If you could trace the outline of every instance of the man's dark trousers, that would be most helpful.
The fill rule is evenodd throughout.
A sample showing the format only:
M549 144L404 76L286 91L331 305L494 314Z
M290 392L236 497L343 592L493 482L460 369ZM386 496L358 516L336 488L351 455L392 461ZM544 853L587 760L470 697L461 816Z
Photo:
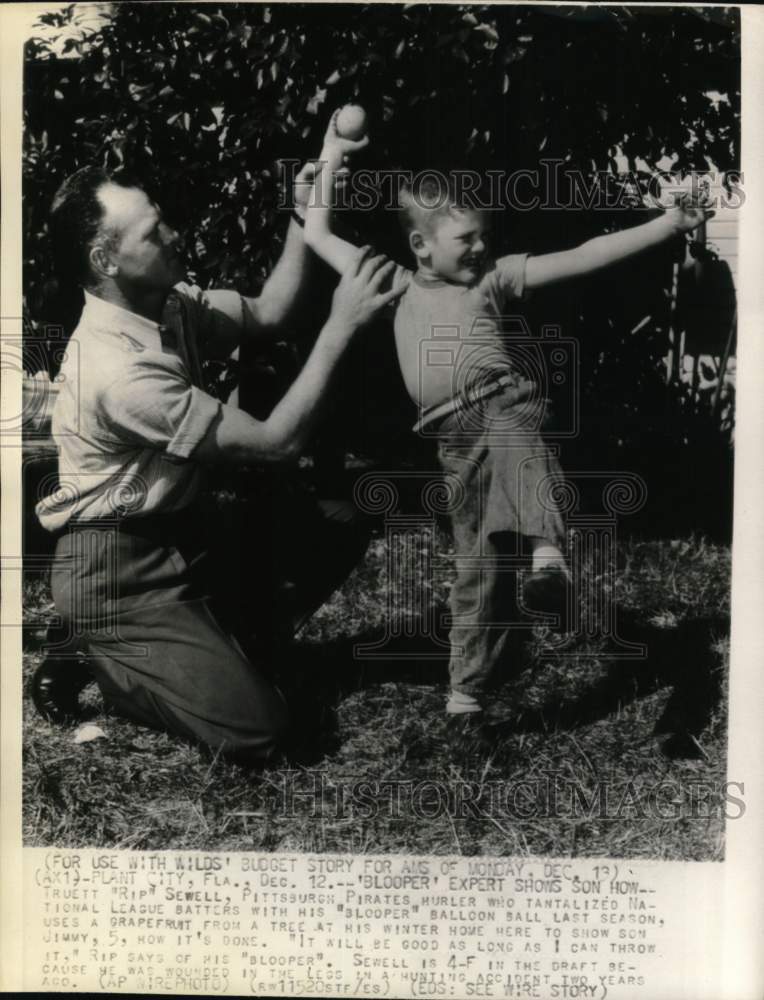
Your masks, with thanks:
M300 626L341 583L366 550L370 527L350 502L316 500L299 490L278 490L252 503L231 501L223 510L197 507L177 513L75 524L58 539L52 577L53 597L67 633L84 639L94 674L107 703L117 712L143 724L192 739L243 761L265 761L284 740L289 725L285 699L272 681L273 655L284 646L280 640Z

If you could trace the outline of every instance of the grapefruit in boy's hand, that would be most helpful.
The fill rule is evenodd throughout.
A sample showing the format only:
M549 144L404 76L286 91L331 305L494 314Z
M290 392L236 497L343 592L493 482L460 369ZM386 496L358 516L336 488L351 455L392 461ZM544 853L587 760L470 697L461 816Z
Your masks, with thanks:
M346 105L340 110L335 123L337 134L340 138L357 141L363 138L366 133L367 125L367 118L364 109L357 105Z

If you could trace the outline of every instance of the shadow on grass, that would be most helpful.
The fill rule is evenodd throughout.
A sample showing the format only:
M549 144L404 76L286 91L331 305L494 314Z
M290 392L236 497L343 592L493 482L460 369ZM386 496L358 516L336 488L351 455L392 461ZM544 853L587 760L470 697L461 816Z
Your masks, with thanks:
M574 730L607 718L638 699L666 687L674 688L653 731L664 738L663 751L670 757L703 757L703 752L697 740L720 704L723 673L715 644L730 630L726 617L692 619L667 628L643 621L624 610L619 616L619 639L646 647L647 653L643 660L612 659L605 648L592 653L604 668L599 676L572 697L567 684L538 706L525 708L497 725L518 734ZM293 736L289 750L289 760L298 766L310 766L337 752L341 744L337 715L338 707L347 696L392 681L444 689L448 674L447 632L391 638L379 627L353 636L322 643L295 641L288 650L289 667L276 679L290 703ZM47 630L38 626L25 629L25 649L39 653L45 649ZM532 671L536 665L520 647L533 645L519 632L512 645L511 658ZM79 721L89 721L99 715L101 705L84 703ZM379 657L359 656L359 647L378 647Z
M417 635L385 641L385 658L366 659L358 655L358 646L375 645L385 638L385 629L371 629L357 635L321 644L295 642L289 649L289 667L277 680L286 695L292 718L293 742L290 748L290 761L299 766L308 766L337 751L341 743L337 718L337 708L343 700L352 694L392 681L443 688L448 675L448 651L442 644L446 636Z
M668 628L640 620L624 611L619 617L619 639L646 647L646 657L636 660L609 659L606 649L598 654L605 667L604 673L585 690L574 698L551 699L539 708L525 712L512 724L514 729L529 732L547 731L551 725L557 729L575 729L606 718L638 699L665 687L673 687L672 693L653 729L655 735L665 735L663 751L671 757L703 757L703 751L696 739L712 719L721 702L723 673L720 654L716 650L717 641L729 632L729 621L722 616L689 620Z
M610 717L630 703L666 687L674 688L654 728L654 734L664 736L663 751L670 757L698 758L705 755L697 739L721 704L723 671L717 642L729 632L729 621L723 616L699 618L664 628L623 611L619 617L619 639L646 647L646 657L638 660L615 659L604 648L591 654L602 664L602 674L571 698L567 686L538 707L523 709L509 721L498 723L515 733L575 730ZM382 628L325 644L296 643L291 647L289 676L280 680L293 712L293 724L297 737L293 750L295 763L308 766L339 748L336 708L347 695L391 681L443 688L448 677L448 656L443 647L446 635L417 635L385 640L384 657L374 660L357 657L358 646L378 643L386 637ZM514 640L512 655L528 669L535 669L520 647L530 645L521 633Z

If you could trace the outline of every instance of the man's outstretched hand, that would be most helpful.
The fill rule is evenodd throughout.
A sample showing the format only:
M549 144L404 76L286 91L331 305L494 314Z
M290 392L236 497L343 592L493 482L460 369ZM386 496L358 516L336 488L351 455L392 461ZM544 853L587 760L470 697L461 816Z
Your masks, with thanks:
M332 306L332 318L340 323L345 329L355 330L367 324L379 311L402 295L405 290L405 284L383 293L379 290L395 268L395 263L382 255L373 255L371 248L367 246L361 249L357 256L346 268L334 294Z

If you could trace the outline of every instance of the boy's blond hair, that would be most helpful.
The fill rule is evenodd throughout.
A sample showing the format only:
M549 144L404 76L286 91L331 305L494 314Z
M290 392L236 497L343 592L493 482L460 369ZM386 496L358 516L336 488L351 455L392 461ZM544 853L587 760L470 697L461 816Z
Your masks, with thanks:
M415 229L431 236L441 220L458 212L476 210L476 206L461 192L451 176L434 171L427 171L417 174L414 179L403 184L399 190L398 201L401 225L407 236Z

